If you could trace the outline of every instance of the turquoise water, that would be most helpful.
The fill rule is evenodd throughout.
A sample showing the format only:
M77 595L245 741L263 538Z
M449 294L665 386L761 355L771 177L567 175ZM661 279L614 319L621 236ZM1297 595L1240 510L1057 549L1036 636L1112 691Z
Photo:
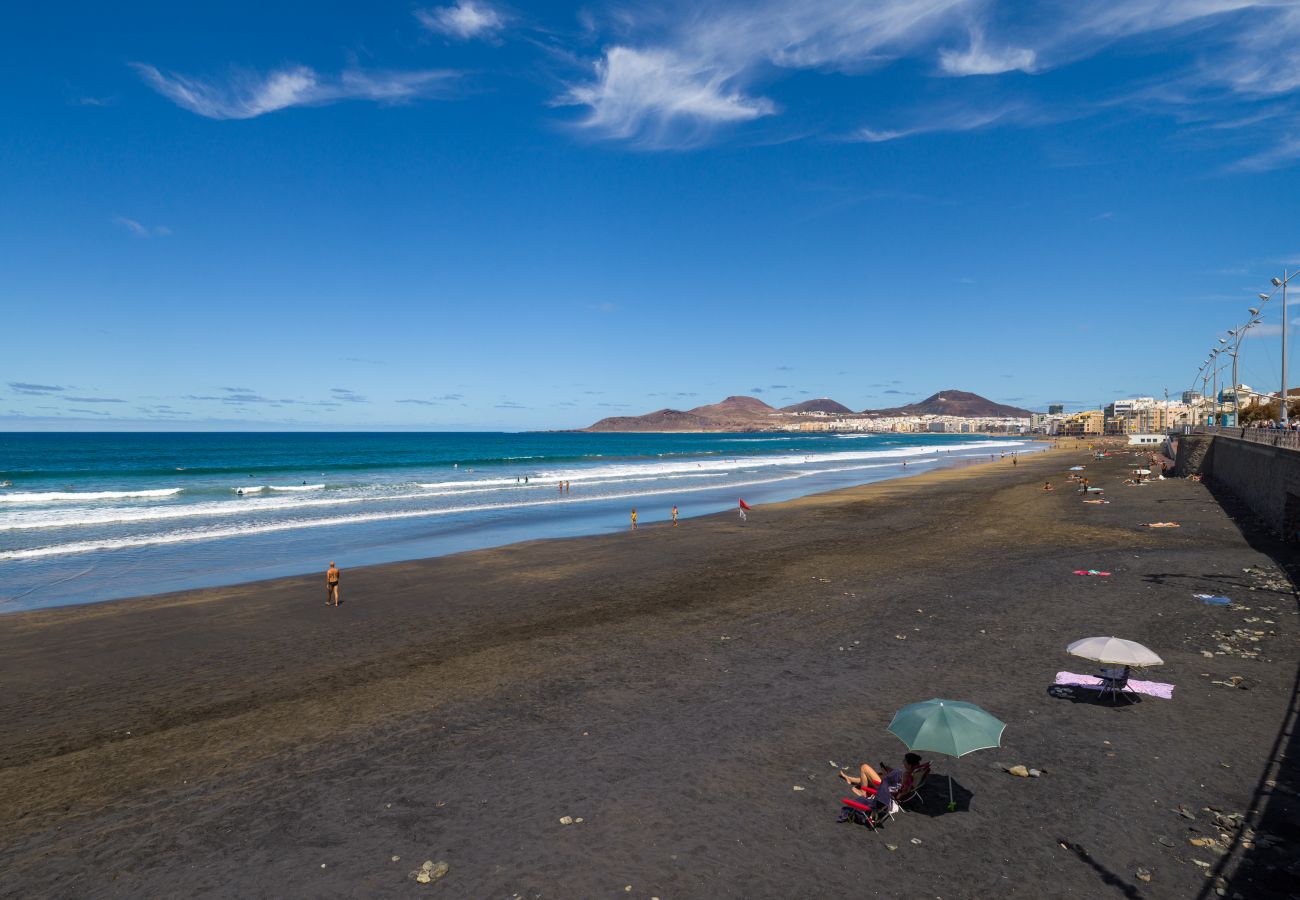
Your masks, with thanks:
M645 525L665 519L676 504L683 518L735 508L740 497L752 505L918 472L951 460L1022 451L1032 446L1016 438L992 439L966 435L847 435L491 433L228 434L3 434L0 440L0 494L0 611L89 602L322 570L331 558L344 567L436 555L536 538L599 533L625 528L633 506Z

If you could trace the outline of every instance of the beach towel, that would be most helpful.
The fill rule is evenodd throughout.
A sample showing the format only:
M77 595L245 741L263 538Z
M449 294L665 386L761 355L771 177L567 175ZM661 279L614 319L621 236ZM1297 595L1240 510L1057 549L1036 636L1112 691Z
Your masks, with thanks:
M1154 523L1147 523L1144 527L1157 528L1176 528L1181 526L1177 523L1171 522L1158 522Z
M1175 686L1171 684L1131 679L1127 681L1127 688L1135 692L1165 699L1172 699L1172 694ZM1104 680L1098 677L1067 672L1058 672L1054 683L1058 685L1096 689L1101 689Z
M1071 573L1075 575L1092 576L1100 576L1105 577L1110 575L1110 572L1096 570L1094 569L1090 569L1088 570L1076 570Z
M1083 503L1090 504L1109 504L1110 501L1102 499L1094 499L1092 500L1084 500Z

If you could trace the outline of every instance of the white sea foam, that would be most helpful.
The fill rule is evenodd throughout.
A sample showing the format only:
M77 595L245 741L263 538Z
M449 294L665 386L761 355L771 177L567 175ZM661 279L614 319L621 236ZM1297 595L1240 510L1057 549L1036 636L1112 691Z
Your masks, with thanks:
M291 492L302 492L319 490L324 489L325 485L323 484L310 484L283 486L270 485L266 488L272 491Z
M251 497L166 507L84 507L20 510L0 512L0 532L120 524L124 525L187 519L244 517L264 513L276 514L316 508L464 496L488 493L505 493L501 486L477 487L471 482L456 490L380 493L370 488L324 498L299 498L292 496ZM678 476L664 476L585 482L588 487L606 484L626 484L649 481L665 482L680 478L708 478L717 473L686 473ZM534 487L550 490L546 485L529 485L530 493ZM606 495L600 494L581 499L601 499Z
M419 483L420 491L397 485L369 485L301 497L304 488L316 490L317 485L289 486L296 490L263 494L260 486L244 487L245 497L177 505L153 506L124 506L115 504L61 505L57 508L14 508L0 513L0 532L110 525L141 525L162 521L243 518L290 515L323 508L367 504L385 504L493 494L513 500L522 491L531 498L537 498L538 489L551 490L561 481L571 481L587 490L573 501L605 499L613 495L607 490L649 482L664 483L666 492L704 489L669 486L671 482L690 480L715 480L707 488L741 484L730 479L740 475L761 474L762 467L785 466L793 471L792 477L895 465L901 454L915 465L944 458L940 455L931 460L912 459L933 446L864 453L832 453L695 461L652 462L599 465L584 469L542 474L525 487L511 478L501 478ZM963 450L1014 445L1020 442L949 445L946 449ZM421 511L401 510L418 514L434 514ZM522 501L536 504L538 498Z
M216 527L200 527L157 534L112 538L107 537L34 548L0 551L0 560L22 560L90 552L211 540L309 528L350 525L381 521L441 516L445 515L591 502L580 498L524 501L433 509L378 512L264 523L245 523ZM691 487L629 492L602 496L599 500L617 500L669 494L678 494L717 489L716 484ZM801 477L801 472L771 478L731 483L730 487L740 488L791 480Z
M177 495L182 492L182 488L164 489L84 492L68 491L13 493L0 493L0 502L14 503L89 502L133 498L159 498Z

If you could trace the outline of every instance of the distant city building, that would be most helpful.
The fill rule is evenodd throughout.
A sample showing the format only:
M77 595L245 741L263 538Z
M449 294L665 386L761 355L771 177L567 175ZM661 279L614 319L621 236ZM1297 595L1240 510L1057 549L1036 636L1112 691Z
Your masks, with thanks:
M1104 411L1100 409L1082 411L1074 414L1060 422L1056 433L1068 436L1102 435L1106 417Z
M1050 404L1047 411L1047 415L1062 415L1064 412L1064 404Z
M1181 399L1183 404L1195 404L1200 398L1200 393L1193 390L1184 391Z

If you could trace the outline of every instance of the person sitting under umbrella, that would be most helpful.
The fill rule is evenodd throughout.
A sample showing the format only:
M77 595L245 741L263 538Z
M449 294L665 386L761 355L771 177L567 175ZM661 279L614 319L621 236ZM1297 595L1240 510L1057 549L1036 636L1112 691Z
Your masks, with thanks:
M904 768L900 770L889 766L881 761L880 766L884 774L879 774L871 767L865 763L860 766L861 776L856 778L849 775L842 769L838 773L850 786L856 796L873 798L882 805L880 790L881 786L885 786L887 795L891 797L905 796L913 790L917 770L921 769L928 770L928 764L922 763L921 757L917 753L908 752L904 758Z

